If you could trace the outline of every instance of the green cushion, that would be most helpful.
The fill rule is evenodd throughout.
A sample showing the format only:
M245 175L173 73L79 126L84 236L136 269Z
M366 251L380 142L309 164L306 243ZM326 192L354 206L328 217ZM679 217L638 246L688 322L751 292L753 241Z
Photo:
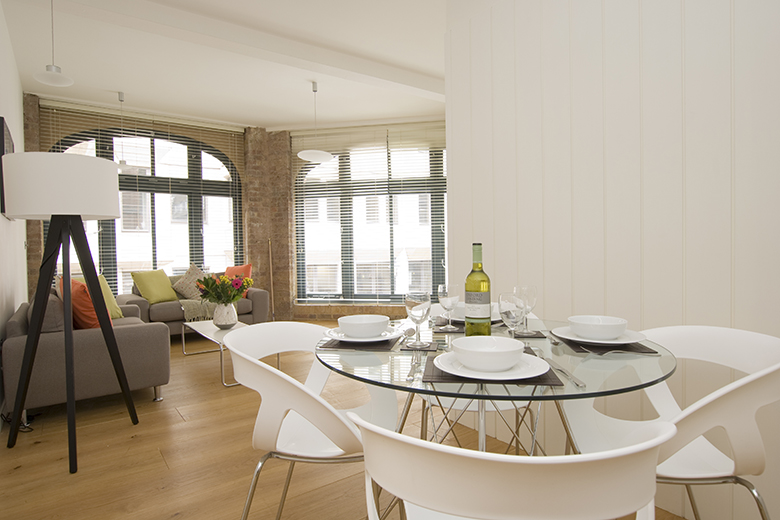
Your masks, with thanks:
M172 286L167 274L162 270L149 271L135 272L131 273L134 282L142 296L151 304L162 302L178 300L178 297Z

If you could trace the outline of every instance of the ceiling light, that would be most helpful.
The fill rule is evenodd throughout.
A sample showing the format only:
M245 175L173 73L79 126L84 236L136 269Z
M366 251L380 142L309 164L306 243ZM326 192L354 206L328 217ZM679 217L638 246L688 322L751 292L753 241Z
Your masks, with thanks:
M301 150L297 155L301 159L309 162L320 163L327 162L333 159L333 155L330 153L325 151L313 149ZM314 94L314 118L315 142L317 138L317 111L316 106L317 82L312 82L312 91Z
M54 64L55 47L54 40L54 15L53 0L51 0L51 31L52 53L52 63L46 66L45 72L36 73L33 77L42 84L58 87L66 87L71 85L75 82L71 78L62 74L60 67Z

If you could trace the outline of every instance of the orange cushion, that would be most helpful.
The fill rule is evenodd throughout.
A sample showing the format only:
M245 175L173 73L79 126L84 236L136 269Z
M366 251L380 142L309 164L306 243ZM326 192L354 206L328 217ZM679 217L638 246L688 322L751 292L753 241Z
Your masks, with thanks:
M251 278L252 267L251 263L239 266L234 266L226 267L225 274L229 279L235 276L240 276L243 278Z
M71 279L71 292L73 315L73 321L74 329L80 329L99 328L100 325L86 284L75 279ZM62 279L60 276L59 281L60 289L62 284Z
M225 274L228 278L232 278L236 276L240 276L243 278L251 278L252 264L250 263L245 265L237 266L232 266L226 267ZM246 298L248 290L243 293L242 297Z

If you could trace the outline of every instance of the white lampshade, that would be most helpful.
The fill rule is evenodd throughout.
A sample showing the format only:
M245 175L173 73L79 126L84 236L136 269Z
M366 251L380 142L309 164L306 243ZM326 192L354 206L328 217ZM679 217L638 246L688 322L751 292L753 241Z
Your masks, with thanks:
M52 215L80 215L83 220L93 220L114 219L120 217L117 164L109 160L88 156L62 153L25 152L2 155L3 190L7 217L30 220L49 220Z
M308 150L302 150L297 154L300 159L310 162L318 163L322 163L327 162L333 159L333 155L328 152L319 150L310 149Z

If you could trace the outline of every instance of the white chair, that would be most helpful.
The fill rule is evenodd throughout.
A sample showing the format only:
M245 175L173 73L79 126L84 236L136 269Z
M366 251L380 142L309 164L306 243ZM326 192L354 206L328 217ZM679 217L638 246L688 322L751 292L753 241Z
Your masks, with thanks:
M766 507L756 487L740 476L762 474L766 460L764 447L755 417L758 409L780 399L780 339L750 331L708 326L673 326L642 331L649 339L667 348L680 360L686 359L704 361L731 368L748 375L720 388L684 409L680 407L667 384L663 382L645 389L646 394L661 420L676 423L678 435L662 447L657 482L685 485L695 518L700 518L690 485L730 483L743 485L752 493L763 519L769 519ZM594 409L594 399L565 401L563 407L580 452L600 451L612 446L615 439L649 421L626 421L607 416ZM702 435L720 426L726 433L733 452L731 458L719 450Z
M486 520L513 519L593 519L616 518L644 508L652 510L655 491L655 471L660 445L675 434L676 428L671 423L656 422L635 433L630 445L602 453L540 457L518 456L482 452L428 442L377 427L352 414L347 415L360 428L364 449L367 507L369 520L379 520L374 483L402 500L409 519L443 520L448 519L478 518Z
M326 463L358 462L362 460L362 446L356 427L342 416L345 411L338 411L320 396L331 371L314 359L304 385L259 359L282 352L299 351L313 352L327 328L317 325L298 322L268 322L253 325L232 331L225 336L224 342L232 357L235 379L241 384L258 392L262 399L257 416L253 436L253 448L267 452L257 464L241 519L246 519L250 509L260 473L265 462L270 458L286 459L290 464L277 515L280 519L295 462ZM398 403L395 393L385 389L368 387L372 401L353 411L368 420L389 428L395 427L397 417Z

